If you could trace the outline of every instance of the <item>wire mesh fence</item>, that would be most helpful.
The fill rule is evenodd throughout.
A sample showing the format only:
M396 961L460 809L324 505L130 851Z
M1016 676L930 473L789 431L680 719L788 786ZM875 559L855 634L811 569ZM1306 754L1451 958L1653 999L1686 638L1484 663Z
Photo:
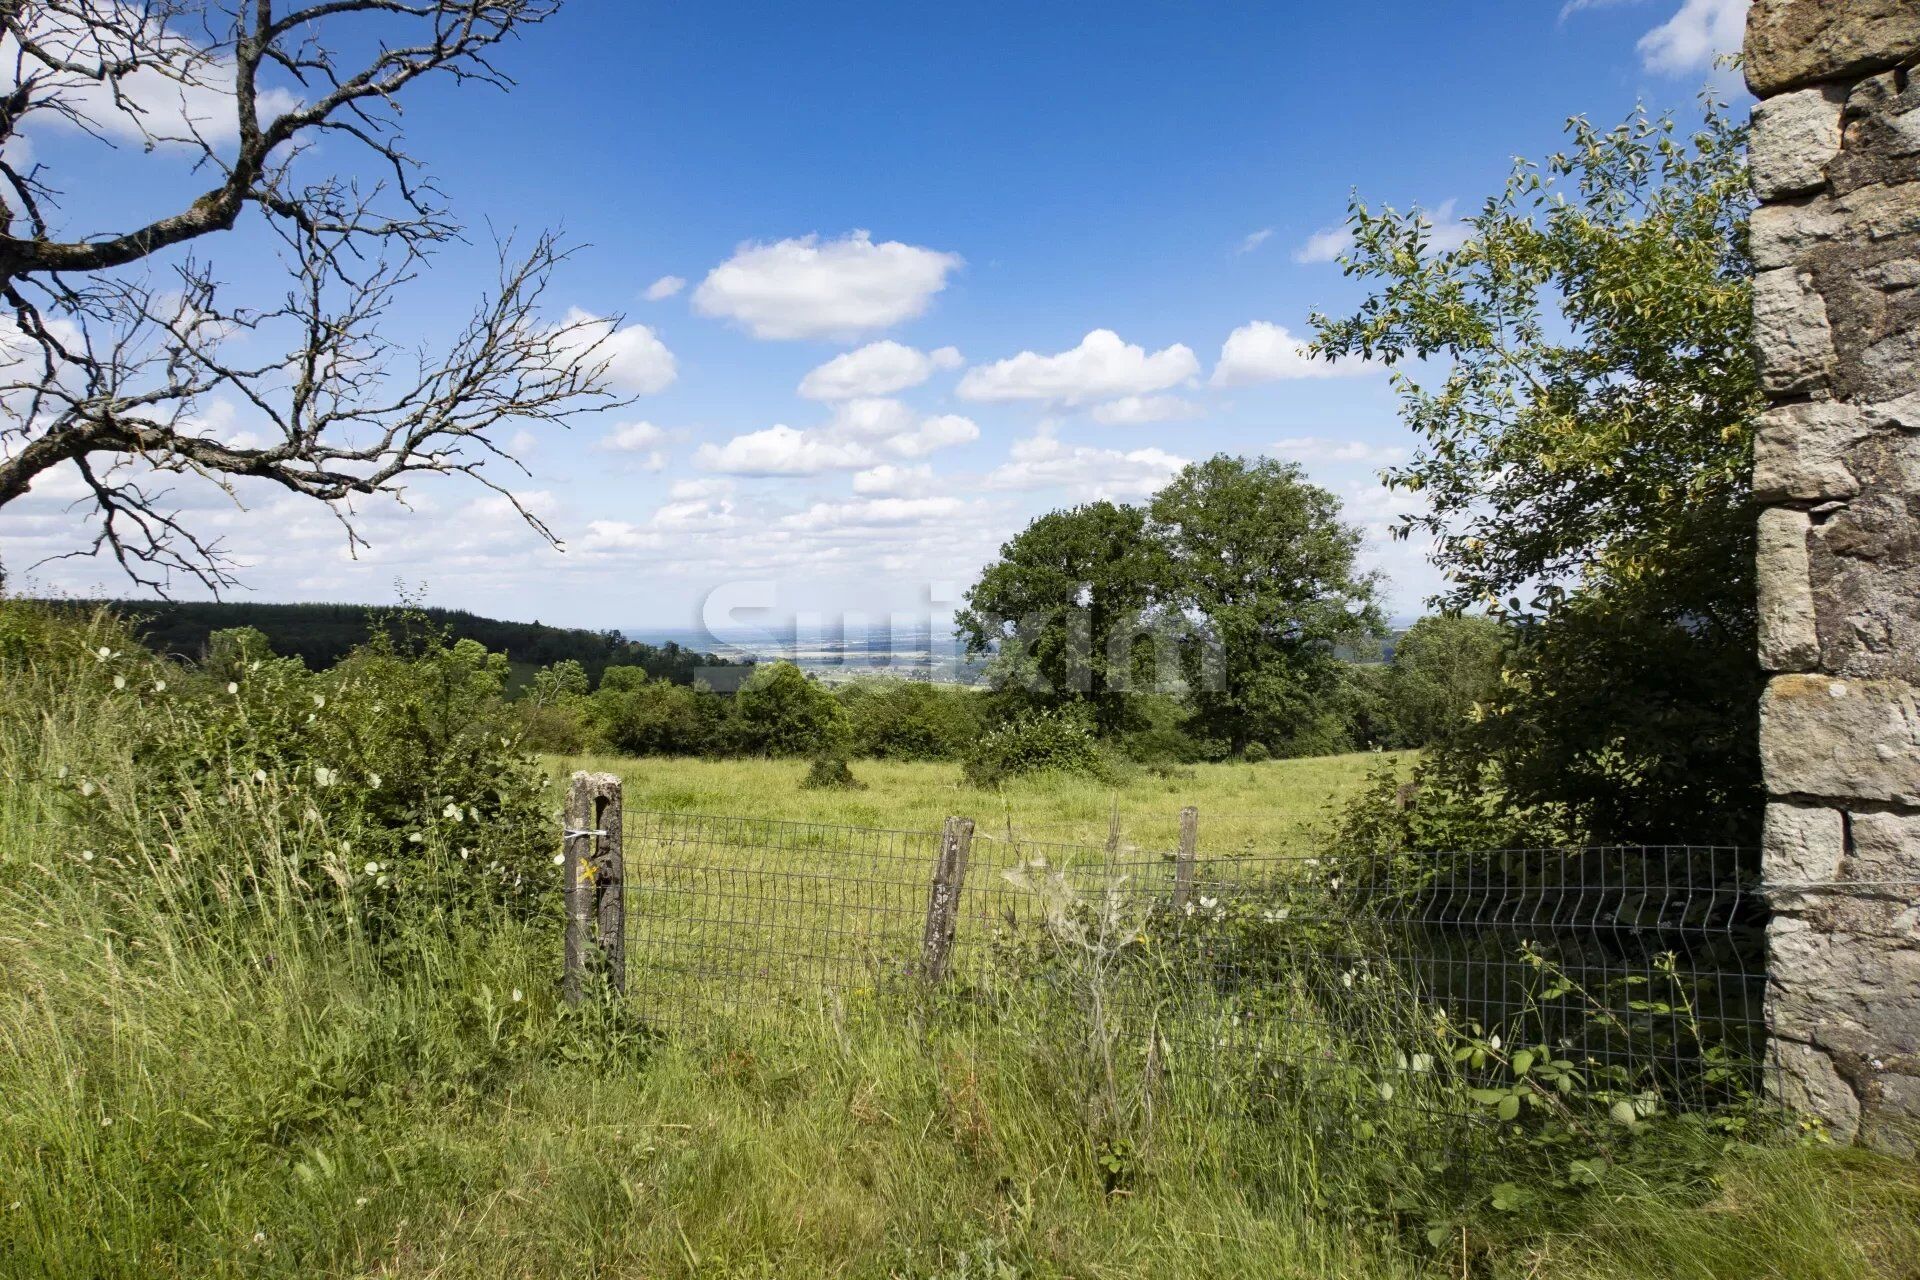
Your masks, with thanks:
M1762 1090L1765 909L1747 853L1699 846L1555 849L1338 858L1288 855L1205 857L1192 837L1165 850L1038 841L950 822L944 831L907 831L669 813L624 815L627 992L646 1017L667 1033L700 1034L751 1019L785 1024L807 1009L927 1007L1003 1019L1022 1017L1048 1035L1081 1037L1151 1073L1243 1083L1251 1095L1341 1082L1399 1104L1455 1109L1503 1105L1489 1086L1529 1070L1662 1107L1719 1106Z

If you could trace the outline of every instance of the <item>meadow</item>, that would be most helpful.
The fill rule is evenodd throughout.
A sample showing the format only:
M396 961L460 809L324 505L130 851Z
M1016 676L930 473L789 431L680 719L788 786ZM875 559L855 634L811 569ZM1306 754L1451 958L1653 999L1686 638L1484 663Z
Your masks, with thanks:
M1142 850L1167 851L1177 844L1179 810L1191 804L1200 810L1200 855L1298 852L1309 848L1340 804L1360 790L1372 769L1411 767L1414 753L1366 753L1260 762L1206 763L1155 771L1133 767L1112 781L1057 775L1013 780L997 789L968 786L956 764L935 762L857 761L853 768L861 790L808 790L801 786L807 765L790 760L628 759L590 756L546 758L549 771L558 780L575 770L610 771L622 777L627 808L923 831L937 830L949 816L971 817L982 835L1015 835L1049 842L1101 846L1108 840L1116 813L1123 843Z
M797 1002L783 1020L659 1033L636 1003L559 1001L557 882L536 889L531 912L472 902L374 921L375 877L329 892L335 834L315 819L332 774L250 767L203 796L157 790L156 733L193 717L175 702L180 674L122 665L111 634L57 640L61 658L0 658L0 1276L89 1280L162 1277L1166 1277L1199 1276L1910 1277L1920 1253L1920 1177L1910 1165L1803 1141L1745 1142L1703 1127L1621 1144L1597 1189L1528 1182L1517 1202L1518 1164L1449 1172L1430 1126L1383 1107L1362 1131L1337 1097L1264 1114L1159 1104L1102 1080L1103 1061L1040 1009L981 1019L885 1005L840 1010ZM648 761L608 763L630 777L627 804L927 827L953 811L1098 840L1106 834L1114 791L1082 782L1022 782L1002 796L959 789L952 767L856 764L865 792L800 792L795 764ZM1156 845L1182 802L1201 807L1204 851L1301 841L1367 759L1201 767L1188 776L1140 775L1119 792L1126 837ZM417 856L467 866L434 839ZM252 696L211 685L209 705Z

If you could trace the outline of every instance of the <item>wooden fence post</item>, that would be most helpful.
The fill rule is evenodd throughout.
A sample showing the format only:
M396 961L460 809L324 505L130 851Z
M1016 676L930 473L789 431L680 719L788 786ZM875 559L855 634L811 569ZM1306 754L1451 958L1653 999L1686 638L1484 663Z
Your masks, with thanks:
M568 1004L581 1000L590 951L597 953L595 965L615 993L625 992L625 934L622 784L617 774L577 772L571 776L564 814L563 877L566 911L562 992Z
M975 824L970 818L950 817L946 820L933 871L922 943L921 973L926 982L937 983L943 981L947 974L957 930L959 910Z
M1197 832L1198 814L1197 807L1189 805L1183 808L1180 813L1179 845L1176 861L1173 905L1176 911L1184 908L1191 894L1193 884L1197 851Z

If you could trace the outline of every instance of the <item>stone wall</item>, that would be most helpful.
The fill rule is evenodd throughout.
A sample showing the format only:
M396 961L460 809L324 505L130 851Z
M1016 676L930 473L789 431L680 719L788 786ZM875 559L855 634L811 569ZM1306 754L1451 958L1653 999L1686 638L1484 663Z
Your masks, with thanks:
M1920 0L1754 0L1746 40L1746 76L1757 97L1750 156L1761 205L1753 220L1756 338L1763 379L1773 402L1756 440L1761 660L1772 676L1762 706L1762 752L1767 788L1766 875L1779 889L1771 937L1769 1015L1787 1102L1825 1116L1839 1135L1911 1152L1920 1119L1920 639Z

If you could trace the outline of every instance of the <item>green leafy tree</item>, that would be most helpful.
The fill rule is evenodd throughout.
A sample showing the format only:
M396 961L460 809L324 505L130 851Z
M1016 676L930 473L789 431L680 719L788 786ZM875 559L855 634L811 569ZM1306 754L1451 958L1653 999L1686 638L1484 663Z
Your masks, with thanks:
M1186 468L1151 500L1151 532L1164 549L1166 594L1196 629L1187 649L1186 674L1193 715L1209 736L1223 737L1237 754L1255 739L1282 753L1286 742L1317 734L1339 677L1335 647L1364 641L1381 630L1376 577L1357 568L1360 530L1342 521L1338 497L1305 481L1297 464L1219 455Z
M790 662L779 662L758 668L733 698L731 730L737 748L746 752L774 756L812 755L833 747L844 748L847 731L845 711L831 693Z
M1757 819L1755 608L1749 479L1753 424L1763 400L1753 358L1744 131L1709 103L1702 126L1689 138L1670 119L1635 116L1613 130L1571 121L1571 148L1539 165L1524 162L1472 220L1466 245L1436 250L1425 218L1353 205L1347 273L1375 287L1357 313L1340 321L1316 316L1318 354L1393 362L1404 418L1426 444L1409 464L1385 473L1388 484L1426 499L1402 532L1431 534L1451 606L1481 605L1514 623L1515 644L1499 696L1443 763L1458 786L1482 790L1516 822L1537 811L1596 840L1752 839Z
M1042 515L1001 548L999 558L985 569L955 620L971 655L994 653L987 677L1003 701L1025 709L1083 707L1101 734L1116 735L1128 725L1128 694L1154 666L1155 653L1148 627L1161 574L1157 547L1148 535L1146 513L1139 508L1102 501Z
M886 678L854 680L836 692L848 715L851 753L881 759L919 760L957 759L980 733L979 694L968 689L939 686L926 681Z
M600 740L616 751L633 755L697 755L715 749L722 735L724 710L717 696L706 690L675 684L663 679L650 679L642 668L608 667L591 699L591 721Z
M1390 747L1418 747L1440 742L1472 722L1477 708L1491 704L1498 697L1508 632L1495 620L1477 615L1436 615L1420 619L1396 642L1391 661L1387 666L1381 691L1392 726Z

